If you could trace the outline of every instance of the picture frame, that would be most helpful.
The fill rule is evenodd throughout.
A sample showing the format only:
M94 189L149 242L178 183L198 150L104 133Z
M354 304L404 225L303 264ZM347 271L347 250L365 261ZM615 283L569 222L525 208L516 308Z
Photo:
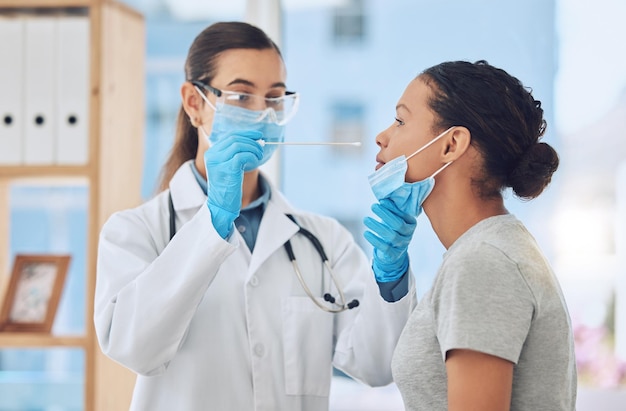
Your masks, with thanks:
M12 272L0 313L0 332L38 332L49 333L52 327L64 285L71 258L71 255L37 254L17 254L15 258Z

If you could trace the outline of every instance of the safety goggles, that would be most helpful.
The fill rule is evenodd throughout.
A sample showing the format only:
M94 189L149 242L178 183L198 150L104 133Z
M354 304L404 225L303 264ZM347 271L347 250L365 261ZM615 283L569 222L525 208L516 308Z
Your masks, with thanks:
M239 92L219 90L201 81L193 80L191 82L204 100L217 112L232 113L239 112L231 108L244 109L254 114L252 120L255 122L270 122L279 125L284 125L294 116L297 111L299 100L299 93L287 91L284 96L276 97L265 97L257 95ZM214 105L200 89L210 92L216 96L216 101Z

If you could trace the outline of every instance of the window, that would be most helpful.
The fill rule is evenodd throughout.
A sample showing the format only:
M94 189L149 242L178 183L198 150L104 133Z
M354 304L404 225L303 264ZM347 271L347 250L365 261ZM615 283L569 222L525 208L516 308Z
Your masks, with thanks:
M359 102L349 101L343 101L341 102L336 102L332 105L331 112L331 130L330 137L332 142L341 143L350 143L357 142L363 144L364 137L366 133L365 128L365 106ZM333 152L342 156L347 155L361 155L362 149L357 147L349 146L337 146Z
M333 39L336 44L355 43L362 43L366 36L366 23L364 3L363 0L351 0L346 6L335 8L333 18Z

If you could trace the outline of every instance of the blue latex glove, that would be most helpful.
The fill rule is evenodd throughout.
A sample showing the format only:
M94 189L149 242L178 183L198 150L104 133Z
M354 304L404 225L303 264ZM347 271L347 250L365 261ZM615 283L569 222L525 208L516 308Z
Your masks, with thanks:
M373 271L378 282L389 282L397 280L405 274L409 267L408 246L412 238L416 225L416 218L399 210L391 200L383 199L378 203L374 203L371 208L381 221L376 220L371 217L364 217L364 224L370 231L364 232L364 237L373 247Z
M208 180L207 205L211 213L213 225L222 238L226 239L231 233L233 229L233 223L240 213L242 201L242 188L245 165L249 170L257 167L263 155L263 148L256 140L263 138L263 134L257 131L237 131L218 141L205 152L204 157Z

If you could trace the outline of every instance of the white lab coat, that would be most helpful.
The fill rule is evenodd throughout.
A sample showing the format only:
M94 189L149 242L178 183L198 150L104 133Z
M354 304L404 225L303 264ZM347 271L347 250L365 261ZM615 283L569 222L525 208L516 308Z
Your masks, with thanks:
M99 343L105 354L138 374L131 409L151 411L229 411L328 410L332 364L358 380L374 387L392 382L390 362L398 338L416 302L415 287L412 275L408 295L396 303L388 303L380 296L369 262L348 231L333 219L294 209L274 186L260 226L253 255L237 231L225 242L214 229L204 195L187 162L177 171L170 185L176 216L177 234L169 241L168 190L137 208L116 213L104 224L99 241L94 321ZM307 297L282 246L290 238L302 274L315 295L323 295L320 256L285 213L293 214L299 224L314 233L321 242L344 290L347 302L356 297L361 304L356 308L339 314L325 313ZM333 286L331 294L338 296Z

